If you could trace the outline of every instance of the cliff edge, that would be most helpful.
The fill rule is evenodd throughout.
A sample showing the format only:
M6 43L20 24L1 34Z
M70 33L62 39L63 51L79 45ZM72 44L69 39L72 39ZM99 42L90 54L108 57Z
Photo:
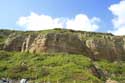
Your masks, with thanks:
M79 54L83 54L93 59L93 60L106 59L113 61L114 60L124 60L125 58L125 36L115 36L110 33L101 33L91 32L77 31L62 29L55 29L51 30L35 31L10 31L10 33L6 34L6 36L0 45L0 49L8 51L18 51L23 52L40 53L45 52L54 53L63 52L61 53ZM1 33L0 36L1 38L4 37L5 33ZM0 33L4 31L5 30L0 30Z

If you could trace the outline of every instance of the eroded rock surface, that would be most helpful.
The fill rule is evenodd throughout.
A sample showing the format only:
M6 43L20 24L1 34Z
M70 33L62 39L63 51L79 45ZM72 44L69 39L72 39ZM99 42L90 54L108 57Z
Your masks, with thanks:
M115 36L111 34L107 33L101 33L89 32L85 32L66 30L51 30L46 33L42 33L45 31L37 32L22 32L21 34L15 33L10 34L6 40L4 44L3 49L9 51L18 51L35 53L48 52L52 53L57 52L70 53L79 54L83 54L90 57L95 60L101 59L116 60L121 60L125 59L125 37L123 36Z

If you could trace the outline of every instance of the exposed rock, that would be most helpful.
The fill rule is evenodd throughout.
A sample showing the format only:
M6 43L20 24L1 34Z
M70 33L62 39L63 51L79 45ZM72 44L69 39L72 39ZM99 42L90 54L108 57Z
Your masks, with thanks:
M124 60L125 58L125 37L121 36L113 36L112 34L106 33L105 33L85 32L68 30L51 30L46 33L38 32L22 32L21 34L17 33L13 33L10 35L9 36L4 45L4 50L11 51L18 51L35 53L48 52L52 53L57 52L70 53L79 54L83 54L88 56L95 60L103 59L107 59L112 61L115 60Z
M38 35L33 34L35 35L28 35L24 40L22 43L21 50L21 52L28 52L30 48L31 45L34 41L37 36Z
M53 52L51 53L58 52L70 53L83 54L84 52L84 47L82 43L78 37L77 36L77 35L68 34L56 33L50 33L46 35L39 35L34 41L31 46L29 50L31 52L39 53L40 52Z
M8 39L5 41L5 44L3 49L9 51L21 51L22 44L24 40L26 37L27 36L20 35L15 33L11 33L13 34L9 35Z
M110 79L110 77L107 81L106 79L106 83L119 83L117 81L113 80Z
M100 79L101 79L105 80L106 78L106 76L102 70L98 68L94 65L93 64L90 68L90 70L92 73L94 75Z
M118 59L120 59L122 54L124 54L124 50L123 49L122 44L117 45L117 43L118 43L120 42L115 42L118 40L114 40L102 39L98 38L100 39L92 39L86 40L86 44L88 48L89 48L93 55L93 58L97 60L98 59L102 58L106 59L113 60L117 58ZM121 41L122 41L121 39L120 43Z
M12 33L12 35L11 33L7 39L6 39L3 49L9 51L18 51L27 52L29 50L29 46L30 46L36 37L36 34L31 35L29 34L22 34Z

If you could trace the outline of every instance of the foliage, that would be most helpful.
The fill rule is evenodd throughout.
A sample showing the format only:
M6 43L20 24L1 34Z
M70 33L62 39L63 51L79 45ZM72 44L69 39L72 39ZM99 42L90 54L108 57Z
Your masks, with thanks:
M101 80L94 76L89 70L89 68L93 63L90 59L82 55L68 54L59 53L55 54L44 53L38 54L24 53L16 52L12 52L0 51L0 78L4 77L8 77L14 79L25 78L34 79L37 81L49 80L53 82L58 81L56 80L66 83L73 80L77 81L79 83L88 83L91 81L98 83L101 83ZM124 75L125 77L125 62L110 62L106 60L102 60L94 62L95 63L98 65L101 70L108 72L108 77L111 77L112 79L119 80L125 80Z
M0 77L7 77L15 79L21 78L25 78L34 79L37 81L41 81L46 80L54 81L58 80L63 82L65 83L72 80L81 81L90 81L90 79L94 81L97 81L97 83L100 81L97 77L93 76L93 74L89 71L88 70L89 66L92 64L90 59L82 55L65 54L59 53L61 54L48 54L50 53L34 54L28 53L12 52L0 51Z
M113 79L116 80L120 81L125 80L125 61L116 61L112 62L105 60L100 60L102 61L98 61L96 62L103 71L107 72L107 75L108 77Z

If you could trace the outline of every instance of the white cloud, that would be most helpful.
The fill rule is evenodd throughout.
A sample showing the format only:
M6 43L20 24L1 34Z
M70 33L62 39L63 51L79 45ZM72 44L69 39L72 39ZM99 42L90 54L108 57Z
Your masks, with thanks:
M28 30L39 30L52 29L56 27L64 28L63 27L63 22L61 21L64 21L60 18L52 18L51 16L43 15L39 15L35 13L31 13L31 15L26 17L23 16L22 18L21 16L17 22L18 25L19 23L19 25L24 27Z
M121 0L123 1L120 1L120 3L111 5L109 8L109 9L112 13L114 16L114 18L113 18L112 22L114 26L114 30L112 31L108 31L111 32L117 35L125 35L125 0Z
M75 30L79 30L90 31L95 31L100 27L96 24L100 21L99 18L94 17L91 19L88 18L87 15L81 14L77 15L76 15L74 19L69 19L66 24L66 28Z
M121 27L116 30L112 31L108 31L108 32L113 33L116 35L125 35L125 27Z
M35 13L31 13L31 15L30 16L20 17L18 21L17 20L17 24L24 27L28 30L43 30L47 29L60 28L64 28L76 30L89 31L95 31L99 28L98 24L100 20L98 20L100 19L96 17L90 18L92 19L88 18L88 16L84 14L79 14L75 16L76 17L72 19L66 18L60 18L62 17L56 18L52 18L51 16L45 15L39 15Z

